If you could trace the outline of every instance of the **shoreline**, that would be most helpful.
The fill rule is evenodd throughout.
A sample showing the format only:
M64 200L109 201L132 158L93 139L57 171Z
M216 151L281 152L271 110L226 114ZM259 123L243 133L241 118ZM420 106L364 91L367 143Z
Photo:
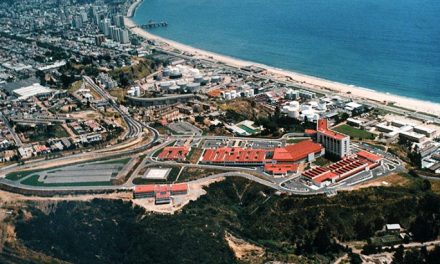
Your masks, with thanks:
M301 85L306 89L319 90L326 93L331 92L344 97L349 97L355 100L367 100L375 104L386 106L385 103L393 103L393 105L404 110L411 110L432 115L440 115L440 103L432 102L378 91L368 88L351 85L307 75L288 70L280 69L275 67L253 62L231 57L200 49L155 35L138 27L130 15L134 15L135 11L139 7L143 0L136 0L130 7L125 18L125 23L132 33L148 39L150 39L167 44L171 48L193 54L195 58L200 58L217 61L229 65L241 68L245 66L254 65L263 68L267 70L267 75L273 77Z

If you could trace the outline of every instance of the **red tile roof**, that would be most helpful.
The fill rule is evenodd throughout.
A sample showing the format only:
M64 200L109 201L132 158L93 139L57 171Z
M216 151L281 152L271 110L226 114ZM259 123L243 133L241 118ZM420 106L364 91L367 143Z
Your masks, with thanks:
M317 131L313 129L305 129L305 134L309 135L313 135L317 133Z
M331 180L337 177L338 175L330 171L327 172L315 178L313 178L313 181L319 183L320 183L327 180Z
M155 184L145 185L139 185L135 186L134 192L137 193L151 193L153 192L157 194L158 193L173 192L187 191L188 189L188 184L184 183L177 183L179 184L166 185L168 184L157 185L159 184L153 185Z
M358 157L366 159L373 162L379 162L384 158L382 157L366 151L361 151L357 153L357 155Z
M347 136L341 133L336 132L329 129L328 128L328 123L327 119L319 119L317 125L317 131L327 136L337 140L341 140L347 137Z
M171 185L171 191L174 192L178 192L187 191L188 189L188 184L184 183L179 183L181 184L175 184Z
M328 123L327 119L319 119L317 123L317 130L320 131L324 130L328 130Z
M152 185L139 185L135 186L134 192L137 193L150 193L155 191L155 185L151 184Z
M288 145L283 148L277 148L274 150L274 154L272 159L281 162L296 162L301 160L307 158L309 154L314 153L321 152L322 148L321 145L310 140L305 140L295 144Z
M319 130L321 131L317 131L325 135L326 136L337 140L341 140L347 137L346 135L336 132L335 132L331 130Z
M289 172L297 171L299 166L298 164L266 164L264 165L264 169L267 173L268 172L276 174L285 174Z
M225 147L214 149L207 149L204 154L202 161L206 162L217 163L263 163L265 160L267 150L260 149L245 149L237 147L231 148Z
M304 172L302 175L313 180L313 181L317 182L330 172L334 174L334 177L337 177L337 180L341 180L348 177L353 175L363 170L367 167L371 168L378 165L362 158L356 158L350 157L352 158L346 158L325 167L319 167L319 166Z
M158 158L164 160L185 160L187 155L189 152L189 148L185 146L179 146L177 147L165 147L162 152L158 155Z

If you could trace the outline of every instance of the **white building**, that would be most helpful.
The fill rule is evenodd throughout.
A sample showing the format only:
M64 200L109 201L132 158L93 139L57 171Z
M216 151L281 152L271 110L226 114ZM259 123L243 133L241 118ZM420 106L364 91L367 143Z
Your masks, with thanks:
M341 158L348 156L351 152L350 143L350 137L346 135L330 130L328 128L327 119L319 119L317 126L317 142L321 144L325 147L326 152Z

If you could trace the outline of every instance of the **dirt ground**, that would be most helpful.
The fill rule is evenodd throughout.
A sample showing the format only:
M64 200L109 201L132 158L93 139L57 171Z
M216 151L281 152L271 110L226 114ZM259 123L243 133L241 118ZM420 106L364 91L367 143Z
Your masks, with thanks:
M396 174L392 174L387 176L378 178L371 181L368 181L364 183L357 186L352 187L350 190L357 190L365 188L373 187L388 186L404 186L408 184L411 181L403 176Z
M91 119L94 120L102 118L102 115L99 113L95 111L91 110L87 110L85 111L73 112L69 114L72 118L76 119L89 120Z
M97 194L77 195L57 196L49 197L31 196L27 196L19 194L4 191L0 190L0 204L5 204L14 202L29 201L87 201L91 200L95 198L106 199L114 199L131 200L132 196L131 192L125 192L105 194Z
M226 242L227 240L228 245L234 253L235 257L240 260L244 262L251 263L259 263L261 262L261 258L265 253L264 249L255 245L252 244L242 239L238 238L227 232L226 231L225 238Z

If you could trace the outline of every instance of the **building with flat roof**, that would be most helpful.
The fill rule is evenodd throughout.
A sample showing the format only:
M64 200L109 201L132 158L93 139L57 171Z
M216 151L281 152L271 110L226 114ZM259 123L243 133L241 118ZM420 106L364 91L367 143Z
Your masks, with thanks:
M350 137L341 133L333 131L328 128L328 124L326 119L320 119L317 123L317 142L323 145L325 148L326 153L342 158L350 154Z
M171 170L171 168L149 168L145 173L143 176L143 178L151 180L166 180Z
M37 83L35 83L29 86L20 88L13 91L14 95L18 97L19 100L25 100L31 97L36 96L43 96L47 97L51 95L54 91L51 89L43 86Z
M419 142L419 143L423 141L427 137L423 134L421 134L413 132L400 132L399 135L402 138L404 138L413 142Z

